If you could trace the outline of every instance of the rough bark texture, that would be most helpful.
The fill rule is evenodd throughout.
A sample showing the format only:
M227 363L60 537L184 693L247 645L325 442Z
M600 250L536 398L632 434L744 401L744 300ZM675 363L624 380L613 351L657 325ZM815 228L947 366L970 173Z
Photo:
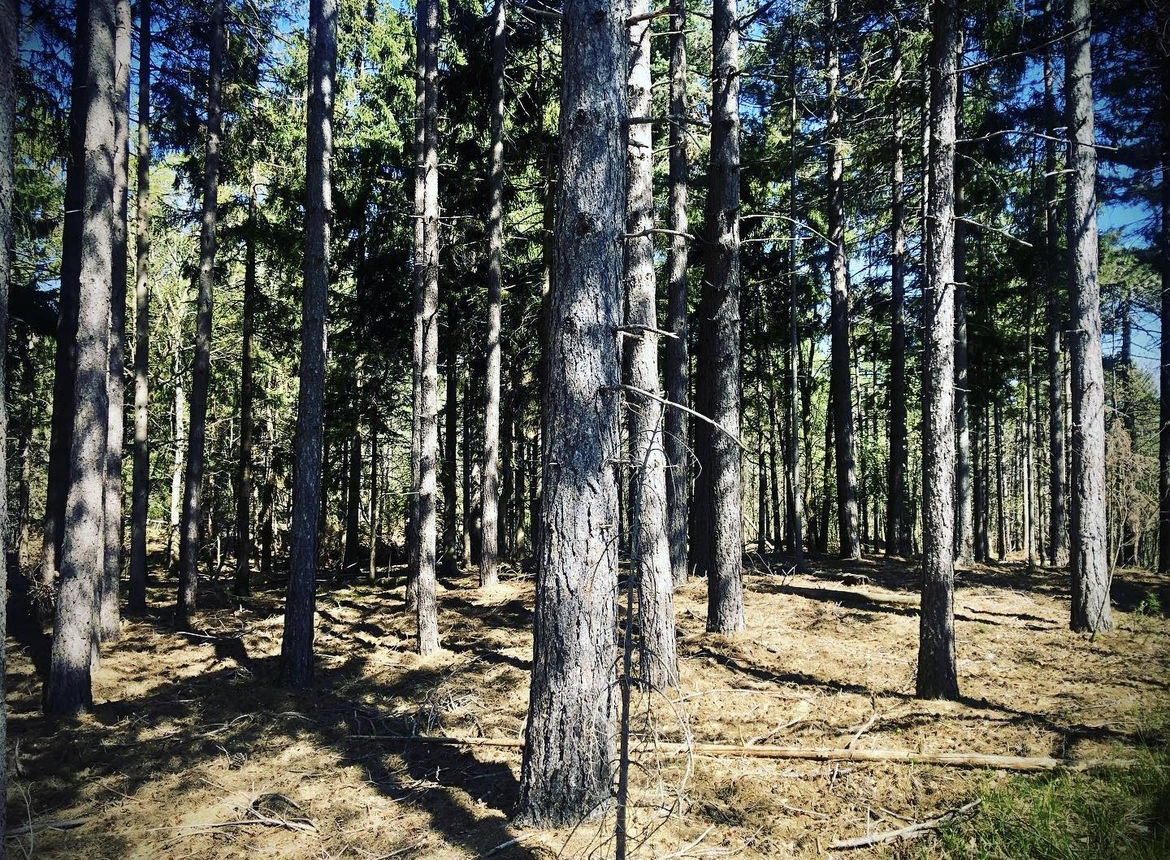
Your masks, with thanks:
M488 274L488 315L485 388L484 443L483 451L480 585L485 587L495 585L498 580L499 437L500 433L502 251L503 243L503 128L505 97L506 13L504 0L495 0L493 15L492 55L491 152L489 181Z
M907 480L906 333L905 287L906 245L904 175L904 131L899 92L903 75L901 30L895 23L895 36L893 46L893 80L894 92L891 98L893 133L892 137L891 196L891 333L888 483L885 536L887 556L906 556L909 552L911 524L906 511Z
M838 108L840 67L838 41L838 0L828 0L827 115L826 134L829 151L827 184L828 198L826 212L829 246L831 362L830 394L834 416L838 533L841 557L855 559L861 557L852 396L852 378L850 366L849 295L844 228L844 149Z
M256 192L258 177L253 167L248 196L248 220L245 238L245 261L242 324L240 400L240 429L236 521L236 551L233 593L238 596L250 595L252 544L251 521L251 499L253 487L252 466L254 427L253 413L254 405L254 340L257 290L256 276L257 205Z
M427 1L416 3L415 44L415 165L413 194L412 295L413 326L412 331L412 422L410 458L411 482L407 508L406 541L408 554L407 577L404 599L407 610L414 610L417 605L417 578L419 562L418 530L422 417L421 400L422 367L424 332L422 305L425 275L424 218L426 123L426 60L428 53L425 19Z
M689 336L687 294L688 241L685 235L689 230L687 206L689 175L686 117L688 109L687 88L687 19L686 0L670 0L669 81L670 115L669 131L668 229L672 231L666 266L667 288L667 329L676 335L666 341L664 372L667 398L675 404L689 405ZM665 413L665 440L667 463L667 485L668 534L673 580L676 585L685 583L689 574L687 531L690 514L690 470L691 456L688 415L680 409L671 407Z
M422 222L423 226L421 319L422 331L419 406L419 474L418 493L416 598L417 646L418 654L427 655L439 649L439 639L436 595L438 473L438 425L437 421L439 290L438 286L439 226L437 118L437 82L438 0L423 0L418 7L418 23L424 46L424 122Z
M955 453L954 414L954 162L956 137L958 16L956 0L933 0L931 7L932 37L929 58L930 84L928 190L923 379L923 574L916 695L921 698L957 699L959 694L956 671L954 629L954 558L953 554Z
M1073 590L1071 624L1073 630L1095 632L1112 628L1110 592L1111 578L1106 537L1104 383L1101 346L1100 289L1098 279L1098 247L1095 186L1096 170L1090 41L1090 0L1069 0L1065 56L1066 88L1066 121L1069 149L1067 200L1067 242L1070 259L1070 353L1072 377L1072 500L1070 564Z
M187 433L187 445L179 556L179 586L174 625L182 630L188 627L196 608L202 491L209 379L218 212L219 154L221 126L221 94L223 59L226 41L224 0L216 0L213 10L209 78L207 132L200 244L200 258L195 345L191 379L190 412Z
M534 826L565 826L604 812L612 804L611 778L617 766L615 751L616 546L620 374L618 344L625 193L626 43L626 6L602 0L567 0L563 7L562 44L564 70L560 116L561 168L557 202L556 273L550 294L548 378L543 401L547 430L542 459L543 486L534 623L534 655L528 719L520 785L519 821Z
M290 572L281 653L281 682L290 687L306 687L312 680L315 587L319 535L317 524L321 493L321 467L323 436L323 405L326 357L326 321L329 277L329 249L332 207L331 172L337 13L337 0L311 0L309 12L309 96L307 118L306 200L303 311L299 389L295 440L296 462L293 487Z
M80 281L76 351L77 363L73 394L74 407L64 534L60 566L61 570L49 672L44 701L46 715L69 716L84 710L92 703L90 678L94 647L94 603L99 578L104 565L103 490L105 474L108 409L106 378L109 337L110 287L113 247L113 222L116 5L114 0L90 0L86 12L84 81L86 96L75 103L84 113L84 179L81 206Z
M1049 451L1049 562L1057 566L1065 566L1069 560L1067 493L1065 376L1062 362L1065 304L1058 274L1060 269L1057 154L1056 141L1058 121L1054 92L1055 88L1052 51L1050 47L1045 50L1043 62L1044 104L1046 121L1045 160L1045 219L1044 248L1046 291ZM1054 29L1051 22L1051 4L1046 2L1044 8L1050 34Z
M99 588L97 634L101 642L116 641L120 632L119 584L122 562L123 526L123 503L124 369L125 319L128 254L128 216L129 116L132 16L129 0L116 0L117 29L115 49L115 130L113 205L113 237L107 377L108 414L106 469L103 493L105 541L105 559Z
M974 510L969 407L967 292L966 233L965 225L957 219L963 216L965 205L962 171L955 170L954 213L955 217L953 262L955 336L954 341L954 392L956 452L955 461L955 499L954 550L956 562L963 566L969 566L973 559ZM964 93L962 75L957 73L956 88L956 138L961 128ZM962 49L962 33L958 36L960 56Z
M15 75L17 67L20 20L19 0L0 0L0 343L7 343L8 321L8 287L13 244L12 205L14 188L13 173L13 131L15 116ZM6 682L6 643L7 620L5 599L0 605L0 750L6 750L7 709L5 704ZM8 558L8 491L7 458L0 458L0 559ZM7 450L8 420L6 398L0 396L0 450ZM7 797L7 763L0 767L0 797ZM0 595L7 594L7 564L0 566ZM6 362L0 360L0 392L6 391ZM0 804L0 835L6 831L6 804Z
M71 436L74 416L73 397L76 356L76 343L85 158L85 103L87 98L88 0L78 0L75 8L76 24L72 55L71 104L69 127L69 160L66 172L62 237L62 253L54 366L53 406L51 421L42 552L38 583L38 609L44 615L51 609L51 597L55 589L64 531L66 496L70 482Z
M628 192L627 197L625 262L626 292L626 328L623 346L628 385L650 396L631 392L627 395L629 456L632 473L631 516L631 559L638 578L639 610L642 634L641 665L642 680L659 689L677 684L678 675L673 604L673 582L668 530L664 412L658 365L659 347L654 256L653 136L651 123L638 123L629 127L627 155ZM628 101L630 116L649 116L652 110L651 43L648 0L634 0L630 6L631 18L645 17L630 28L630 65Z
M697 410L719 425L719 430L704 421L695 424L695 448L700 467L695 490L692 547L697 575L708 577L708 631L726 633L743 630L741 485L740 434L740 345L739 208L740 204L738 23L735 0L717 0L713 8L712 110L709 185L705 227L707 236L700 307L699 368L696 391Z
M138 88L136 215L134 402L134 430L131 517L131 535L128 606L131 612L144 613L146 608L147 526L150 470L149 431L149 341L150 181L151 153L149 132L151 56L151 0L139 0L139 81Z

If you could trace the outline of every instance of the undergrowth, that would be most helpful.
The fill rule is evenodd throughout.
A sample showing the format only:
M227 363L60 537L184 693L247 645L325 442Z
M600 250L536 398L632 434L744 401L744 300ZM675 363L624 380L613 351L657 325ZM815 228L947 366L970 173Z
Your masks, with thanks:
M1118 752L1118 757L1133 760L1133 766L1104 769L1096 772L1014 776L987 783L979 793L982 802L973 816L946 825L937 837L921 847L920 857L950 860L1170 860L1170 751L1166 744L1170 715L1162 715L1157 724L1142 732L1143 746Z

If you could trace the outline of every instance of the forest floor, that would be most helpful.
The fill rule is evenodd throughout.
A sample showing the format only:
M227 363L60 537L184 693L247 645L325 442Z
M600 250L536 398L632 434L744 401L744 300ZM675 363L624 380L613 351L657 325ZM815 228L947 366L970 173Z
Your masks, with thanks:
M381 738L409 733L519 739L526 713L531 652L532 581L518 576L482 592L469 572L440 578L442 654L424 660L411 653L413 622L402 606L401 588L357 580L320 585L316 685L310 692L290 693L275 686L282 620L282 592L264 589L241 605L214 583L204 585L200 635L176 635L164 615L124 623L122 640L108 649L95 680L95 708L78 722L54 727L38 713L45 640L27 634L12 646L10 664L10 829L25 823L85 819L69 830L43 829L7 840L7 857L108 858L352 858L359 859L612 857L613 815L566 831L518 831L508 821L518 796L519 749L446 747ZM1044 756L1119 757L1164 740L1170 705L1170 620L1149 610L1160 581L1137 572L1120 572L1113 588L1118 630L1089 639L1067 631L1067 576L1011 563L960 572L956 601L960 703L914 700L918 565L880 560L849 564L815 558L808 574L785 576L760 563L746 575L747 633L729 638L704 633L705 583L694 580L676 595L682 687L667 700L635 701L632 723L638 738L741 744L774 744ZM644 750L631 767L633 856L649 858L806 858L843 856L828 847L834 840L894 829L950 811L1012 777L1001 772L898 763L845 763L658 755ZM932 857L945 850L929 836L925 841L849 852L856 857ZM174 584L163 581L150 593L157 607L169 607ZM861 584L843 584L846 573L868 577Z

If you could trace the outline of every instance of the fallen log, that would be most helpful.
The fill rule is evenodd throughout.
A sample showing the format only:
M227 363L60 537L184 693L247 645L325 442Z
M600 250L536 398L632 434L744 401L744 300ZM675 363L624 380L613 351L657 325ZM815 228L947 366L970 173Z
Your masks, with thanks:
M919 764L967 768L980 768L1029 772L1062 770L1085 771L1111 767L1127 767L1133 763L1129 760L1086 759L1082 760L954 752L919 752L908 750L881 750L838 748L698 743L689 745L678 743L659 743L653 746L640 746L633 750L633 754L648 753L721 757L726 756L798 760ZM463 736L381 735L350 735L350 738L454 746L523 749L523 740L511 738L490 738Z

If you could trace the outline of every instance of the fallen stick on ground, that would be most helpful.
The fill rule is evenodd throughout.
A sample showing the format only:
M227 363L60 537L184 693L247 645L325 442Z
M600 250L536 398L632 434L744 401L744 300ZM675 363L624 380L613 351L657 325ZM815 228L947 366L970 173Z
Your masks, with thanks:
M917 838L955 818L969 813L977 807L981 801L976 800L936 818L911 824L900 829L832 842L827 846L831 850L845 850L865 847L898 840Z
M10 838L38 832L45 830L66 830L78 827L91 820L94 816L85 816L75 819L57 820L34 822L10 829L5 832L5 837Z
M634 748L633 753L653 751L659 753L687 755L810 760L821 761L886 762L1023 771L1046 771L1061 770L1082 771L1113 767L1127 767L1133 763L1129 760L1074 760L1045 757L1028 757L973 753L919 752L907 750L859 750L844 748L802 747L700 743L691 745L676 743L660 743L650 747ZM455 746L502 748L523 748L523 741L519 739L445 736L422 736L355 734L350 738Z

